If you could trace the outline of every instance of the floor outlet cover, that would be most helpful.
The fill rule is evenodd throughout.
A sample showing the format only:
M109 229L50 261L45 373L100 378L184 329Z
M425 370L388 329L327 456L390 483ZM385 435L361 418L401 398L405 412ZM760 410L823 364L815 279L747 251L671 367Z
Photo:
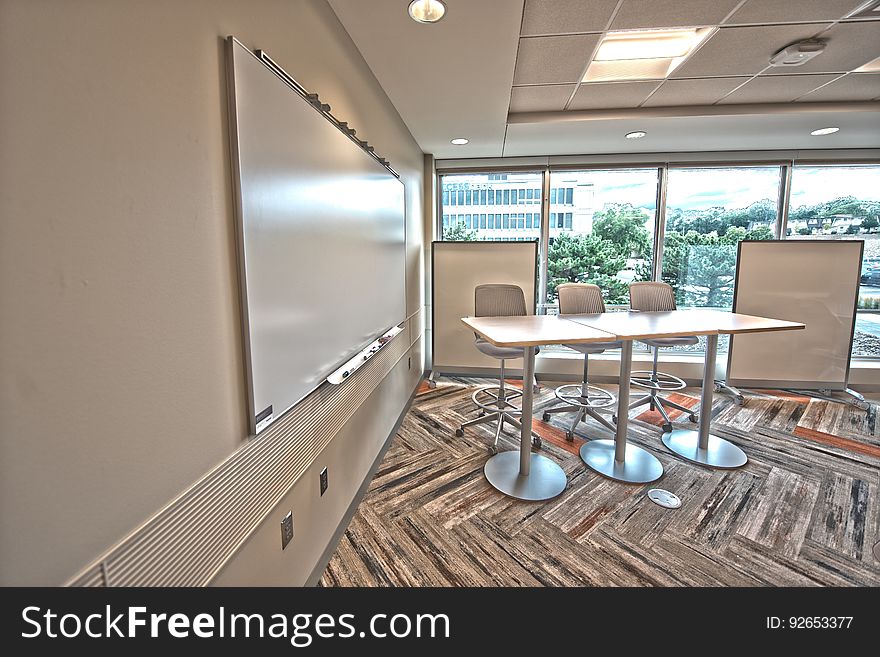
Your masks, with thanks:
M649 499L663 508L676 509L681 506L681 501L679 497L668 491L661 489L652 489L648 491Z

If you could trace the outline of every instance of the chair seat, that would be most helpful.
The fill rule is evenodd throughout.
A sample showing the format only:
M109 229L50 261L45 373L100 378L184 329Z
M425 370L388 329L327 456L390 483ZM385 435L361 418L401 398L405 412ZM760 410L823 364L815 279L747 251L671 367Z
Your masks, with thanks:
M622 347L622 341L614 341L612 342L604 342L581 344L569 344L563 345L582 354L596 354L604 352L606 350L618 349Z
M695 336L683 336L679 337L660 338L640 340L640 341L652 347L663 347L686 346L697 344L700 340Z
M523 347L499 347L479 337L475 342L476 348L483 353L491 357L498 359L510 359L523 358L524 352ZM534 352L538 353L540 350L536 347Z

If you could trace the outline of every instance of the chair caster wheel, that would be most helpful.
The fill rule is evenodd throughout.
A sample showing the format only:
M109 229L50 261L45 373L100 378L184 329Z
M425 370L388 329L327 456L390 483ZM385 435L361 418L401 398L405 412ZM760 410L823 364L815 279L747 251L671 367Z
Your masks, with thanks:
M573 432L569 430L568 432L567 430L565 435L567 441L571 442L574 440L574 436Z
M480 411L478 415L478 417L484 417L486 415L485 411Z
M464 436L464 432L463 429L460 428L455 430L455 435L458 437L462 437Z
M697 423L698 419L696 415L692 414L689 417L690 422L695 423Z
M542 416L542 420L546 422L550 420L551 416L552 415L548 412L544 412Z
M493 445L487 448L487 450L490 456L494 456L498 453L498 449L497 446Z
M533 437L532 439L532 443L533 445L536 449L540 449L542 446L542 441L540 437Z
M618 418L616 414L614 415L612 415L612 423L616 425L618 422Z
M668 433L673 431L673 425L671 424L665 424L661 427L664 433Z

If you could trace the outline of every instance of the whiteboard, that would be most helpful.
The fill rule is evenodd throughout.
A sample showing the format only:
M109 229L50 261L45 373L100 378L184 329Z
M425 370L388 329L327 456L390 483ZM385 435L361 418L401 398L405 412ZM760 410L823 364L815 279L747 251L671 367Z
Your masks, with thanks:
M854 328L864 241L858 240L790 240L776 241L744 241L739 244L733 311L741 313L801 322L807 327L803 330L731 336L726 380L732 385L747 387L776 387L842 390L846 387Z
M537 265L537 240L524 241L479 241L467 242L435 241L432 245L432 372L463 373L469 368L498 368L499 361L480 352L474 347L474 333L461 322L461 318L474 315L474 289L481 284L515 284L524 291L528 312L534 315Z
M403 184L235 39L228 38L230 120L237 209L242 304L252 433L262 429L318 386L335 369L379 335L405 319L405 233Z

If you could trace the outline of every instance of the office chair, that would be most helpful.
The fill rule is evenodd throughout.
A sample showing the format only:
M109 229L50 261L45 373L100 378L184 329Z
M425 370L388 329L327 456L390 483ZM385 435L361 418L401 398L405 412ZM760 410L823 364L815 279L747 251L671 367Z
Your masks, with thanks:
M653 365L651 371L634 371L631 380L632 385L649 390L648 394L631 402L628 409L633 409L645 404L649 405L650 410L657 409L666 422L661 426L664 432L672 432L673 426L666 411L666 407L677 409L687 414L691 422L697 422L697 416L691 409L676 403L660 395L661 392L670 392L683 389L686 385L683 380L668 373L658 372L658 353L660 348L693 345L698 343L697 336L684 336L682 337L660 338L640 340L653 349ZM634 282L629 285L631 310L646 312L676 311L674 291L666 282Z
M616 402L616 397L611 393L599 387L590 385L588 379L589 355L601 353L608 349L615 349L623 346L619 340L609 342L566 345L567 347L583 354L583 376L581 384L564 385L556 388L555 395L564 405L546 409L543 414L544 421L548 421L552 413L576 412L570 427L566 432L567 440L572 441L574 437L574 430L580 422L585 421L587 414L610 430L615 431L616 427L596 410L612 407ZM564 283L557 288L560 315L590 314L606 312L600 288L594 284Z
M472 400L480 410L480 416L464 423L455 431L455 435L461 437L466 427L497 421L493 445L488 448L489 454L496 455L498 441L505 422L521 430L521 422L515 417L521 415L521 410L512 403L514 399L522 397L522 391L507 388L505 384L505 360L523 358L524 350L520 347L497 347L476 334L475 345L478 350L491 357L500 360L500 380L497 386L483 386L473 393ZM524 294L521 288L515 285L501 284L486 284L475 287L475 317L500 316L523 316L528 314ZM535 447L541 448L541 439L533 430L532 442ZM529 385L524 380L523 385Z

